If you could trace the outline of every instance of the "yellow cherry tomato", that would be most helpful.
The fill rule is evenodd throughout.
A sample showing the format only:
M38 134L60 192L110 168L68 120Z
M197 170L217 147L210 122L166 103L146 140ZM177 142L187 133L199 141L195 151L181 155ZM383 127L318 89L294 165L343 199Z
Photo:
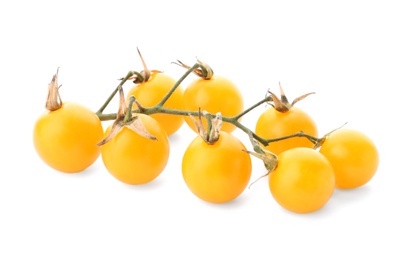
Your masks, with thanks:
M131 88L127 94L127 100L133 95L141 105L145 107L151 107L158 104L176 83L176 80L163 73L153 71L148 81L135 85ZM149 116L151 116L159 122L165 130L168 136L172 135L174 133L181 127L184 122L183 116L181 116L166 114L154 114ZM183 91L182 86L178 86L164 105L164 107L173 109L182 110L184 109L183 96ZM136 104L134 104L133 109L137 108Z
M196 111L200 110L215 114L219 112L221 113L223 117L230 117L235 116L243 112L244 105L243 102L243 98L239 89L233 82L226 78L214 75L211 79L207 79L199 78L191 82L189 86L185 89L183 97L185 104L186 111ZM221 130L230 133L237 127L232 124L224 122L222 126ZM190 117L186 117L185 120L189 127L196 132L196 128L194 122ZM206 121L204 118L204 126L206 126Z
M246 150L243 144L235 137L229 133L221 131L219 139L213 144L208 144L198 135L188 146L184 154L182 162L182 171L184 180L191 192L201 199L208 202L215 203L222 203L230 201L238 197L244 190L247 186L250 179L252 166L250 155L242 150Z
M322 144L320 151L331 163L334 169L336 180L336 186L339 188L354 188L359 187L369 182L375 174L379 164L379 154L375 145L371 139L363 133L359 131L351 129L346 129L342 128L331 133Z
M101 139L103 135L103 128L101 122L94 112L79 104L71 102L66 102L57 110L44 112L37 120L34 126L33 140L36 151L42 160L51 167L56 170L67 173L73 173L82 171L94 163L100 154L100 148L96 145Z
M273 197L283 208L296 213L308 213L316 211L322 208L329 200L334 192L335 184L334 170L329 161L320 153L314 149L301 147L287 150L279 155L277 168L269 174L269 187Z
M277 138L286 136L297 133L301 131L312 136L317 137L318 133L317 127L313 119L308 114L298 107L292 107L286 112L279 112L274 107L270 107L261 114L256 124L255 133L261 137L267 139ZM282 152L292 148L301 147L313 147L314 145L311 141L304 137L295 137L275 142L271 142L264 148L277 155Z
M127 184L144 184L150 182L160 175L165 168L168 161L170 149L167 135L163 127L154 119L148 115L140 114L136 114L141 120L147 131L152 135L158 139L154 140L142 136L127 127L123 127L112 140L102 145L102 160L107 170L118 180ZM105 138L110 133L111 125L105 130Z

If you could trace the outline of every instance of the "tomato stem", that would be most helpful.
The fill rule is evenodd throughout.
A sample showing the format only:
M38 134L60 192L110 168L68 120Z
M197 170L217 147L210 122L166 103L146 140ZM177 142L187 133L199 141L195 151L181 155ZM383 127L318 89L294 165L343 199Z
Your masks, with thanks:
M268 143L280 141L291 138L298 137L304 137L311 141L314 144L316 144L321 141L321 139L307 134L301 131L294 134L289 135L277 138L267 139L265 139L265 142Z
M234 117L235 120L238 120L246 114L248 113L257 107L265 103L272 101L272 100L271 96L268 96L266 97L262 100L258 102L252 106L245 110L241 113Z
M125 77L121 79L121 81L117 87L114 90L105 102L99 109L96 113L96 115L101 119L99 120L103 120L103 112L105 108L106 108L113 98L117 93L122 86L123 86L125 82L133 76L140 74L133 71L129 71ZM116 119L116 113L113 118L109 117L105 120L109 120Z
M132 110L133 102L134 104L136 100L134 96L131 96L129 99L128 109L127 110L125 116L123 120L124 123L126 123L130 121L132 117Z
M202 63L198 62L188 69L178 80L171 89L156 106L146 107L141 106L134 97L130 98L130 103L128 107L128 112L124 118L130 121L132 113L140 113L148 115L157 114L167 114L183 116L200 116L200 111L190 111L167 108L163 106L177 88L188 75L195 72L198 68L205 70ZM268 102L273 101L272 96L269 95L237 115L232 117L226 117L222 116L222 121L230 123L240 129L248 135L253 146L255 149L259 146L254 140L266 146L270 143L296 137L304 137L311 141L314 144L321 142L322 138L318 138L304 133L305 132L298 132L294 134L277 138L267 139L261 137L256 134L250 129L239 122L239 119L260 105ZM139 78L143 75L134 71L129 71L125 77L121 79L120 84L115 89L106 101L96 113L101 121L114 120L117 118L117 113L103 114L104 110L126 81L133 78ZM208 129L211 129L211 119L216 118L216 114L208 113L205 116L208 123ZM136 103L138 108L131 111L133 103Z
M211 139L211 135L213 126L212 121L211 119L214 118L211 114L208 113L206 114L205 115L207 123L207 127L206 140L210 140Z
M158 106L162 107L165 103L170 97L173 93L187 76L191 73L196 69L201 66L199 63L196 63L185 72L181 77L174 85L170 90L157 105Z

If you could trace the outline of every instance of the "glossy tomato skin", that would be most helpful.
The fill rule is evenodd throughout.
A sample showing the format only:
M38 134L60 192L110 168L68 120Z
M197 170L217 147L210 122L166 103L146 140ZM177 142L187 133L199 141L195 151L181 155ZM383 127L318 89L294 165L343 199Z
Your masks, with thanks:
M320 152L330 161L333 166L335 174L337 188L341 188L346 189L359 187L369 182L375 174L379 165L379 154L377 148L372 140L368 136L361 132L353 129L347 129L343 128L335 131L329 135L320 148Z
M52 168L58 171L66 173L76 173L84 170L94 163L100 154L100 148L96 144L103 138L103 128L101 122L94 112L79 104L71 102L64 102L62 107L54 111L46 111L38 118L34 126L33 139L35 148L38 154L43 161Z
M255 129L255 133L261 137L267 139L277 138L286 136L297 133L301 131L312 136L317 137L318 133L317 127L313 119L308 114L298 107L293 107L288 111L283 113L278 111L273 107L270 107L262 113L257 121ZM295 138L290 138L280 141L270 143L265 148L271 152L275 153L277 155L289 149L299 147L307 147L312 148L314 144L304 137L293 137Z
M164 169L168 161L170 149L169 144L168 137L164 129L156 120L149 116L142 114L137 114L140 118L148 132L158 140L152 140L142 136L127 127L123 127L121 131L111 140L102 146L102 159L105 166L112 176L123 183L135 185L136 184L144 184L150 182L159 176ZM110 132L111 126L105 130L105 137Z
M248 153L244 152L245 148L243 144L235 137L229 133L221 131L220 138L212 145L205 143L199 135L188 146L184 154L182 162L182 171L184 180L191 192L204 201L212 203L222 203L230 201L238 197L244 190L247 186L250 179L252 166L250 157Z
M171 77L163 73L157 72L153 72L148 81L135 85L127 92L127 100L133 95L141 105L145 107L151 107L157 105L171 89L175 85L176 81ZM182 116L166 114L154 114L149 116L151 116L159 122L165 130L168 136L172 135L174 133L181 127L184 122L184 118ZM165 108L177 109L178 110L184 110L183 91L184 93L182 86L178 86L164 105ZM138 108L134 104L133 109Z
M189 86L185 89L183 97L185 104L186 111L198 111L199 109L204 110L210 113L215 114L219 112L225 117L235 116L241 113L244 108L243 98L239 89L232 81L224 77L215 75L210 79L206 80L206 79L199 78L191 82ZM237 127L232 124L223 122L221 130L230 133ZM192 119L186 116L185 120L189 127L196 132L197 131ZM206 126L206 121L204 118L204 126Z
M276 169L269 174L269 187L273 197L283 208L296 213L310 213L321 209L329 200L334 192L335 184L335 180L333 168L328 160L316 150L309 148L300 147L290 149L282 153L278 157L278 164Z

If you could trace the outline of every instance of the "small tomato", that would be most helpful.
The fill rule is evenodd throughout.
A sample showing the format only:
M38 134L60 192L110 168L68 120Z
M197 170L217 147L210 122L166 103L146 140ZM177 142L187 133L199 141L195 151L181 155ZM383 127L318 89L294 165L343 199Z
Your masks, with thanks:
M269 174L269 187L273 197L283 208L296 213L308 213L316 211L322 208L328 201L334 192L335 184L334 170L329 161L319 152L310 148L300 147L287 150L278 156L278 163L276 169Z
M139 103L144 107L151 107L157 105L171 89L175 85L176 81L166 74L160 72L152 71L148 80L144 82L135 85L127 92L127 101L133 95ZM157 114L159 113L151 115L151 117L157 120L162 125L168 136L172 135L174 133L181 127L184 122L184 118L180 116L168 114ZM171 94L170 98L165 102L164 107L179 110L184 110L183 95L183 90L181 86L178 86L175 91ZM133 109L137 108L136 104L134 104Z
M263 112L258 119L255 128L255 133L265 139L271 139L283 137L295 134L301 131L309 135L316 137L318 134L318 129L313 119L304 111L298 107L294 107L294 103L300 100L310 94L307 94L295 100L292 104L289 105L286 98L281 88L282 96L281 100L279 99L273 94L274 105ZM271 142L264 148L277 155L286 150L297 147L307 147L312 148L314 144L304 137L295 137L279 141Z
M73 102L62 102L59 93L59 87L57 82L58 76L58 71L53 77L49 86L49 90L46 105L47 110L35 122L33 133L33 140L36 151L42 160L53 169L66 173L73 173L83 171L95 162L101 151L97 144L103 135L103 127L97 115L86 107Z
M163 127L153 118L147 115L141 114L136 114L141 120L145 128L157 140L153 140L142 136L129 128L124 127L109 141L102 145L102 151L101 153L103 162L107 170L118 180L127 184L144 184L150 182L160 175L165 168L168 161L170 149L167 135ZM105 130L105 138L110 132L112 125Z
M239 89L232 81L224 77L214 75L209 79L199 78L191 82L185 90L184 93L183 98L186 110L191 111L198 111L199 109L204 110L210 113L215 114L219 112L225 117L230 117L235 116L243 112L244 105L243 102L243 98ZM224 123L221 130L227 132L232 132L236 127L235 125L228 123ZM189 127L195 131L197 130L192 119L186 116L185 120Z
M363 133L356 130L343 128L336 130L328 135L320 147L320 153L324 155L331 163L334 169L336 180L336 186L339 188L354 188L359 187L369 182L375 174L379 164L379 153L373 141Z
M250 179L252 166L250 155L242 150L246 150L243 144L235 137L231 134L226 132L220 131L219 139L212 144L208 144L198 135L188 146L184 154L182 162L182 171L184 180L191 192L201 199L208 202L215 203L221 203L230 201L238 197L244 190L247 186Z
M72 102L65 102L59 110L51 111L47 111L42 114L35 123L33 136L35 149L43 161L56 170L67 173L73 173L82 171L87 168L96 161L100 153L100 148L96 145L103 135L103 128L101 122L94 112L83 106Z

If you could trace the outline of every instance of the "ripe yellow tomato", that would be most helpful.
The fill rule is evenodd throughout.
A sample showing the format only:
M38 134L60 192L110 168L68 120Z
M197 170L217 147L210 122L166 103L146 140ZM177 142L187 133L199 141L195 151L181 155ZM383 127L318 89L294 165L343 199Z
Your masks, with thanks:
M127 127L123 127L112 140L102 145L102 159L106 168L115 178L124 183L129 184L144 184L150 182L160 175L165 168L168 161L170 149L169 144L168 137L163 127L154 119L148 115L140 114L136 114L141 120L147 131L152 135L158 139L154 140L142 136ZM110 133L111 125L105 130L105 138Z
M255 133L261 137L267 139L277 138L287 136L301 131L309 135L317 137L318 133L317 127L313 119L308 114L298 107L292 107L286 112L279 112L274 107L270 107L261 114L256 124ZM277 155L286 150L297 147L307 147L312 148L314 144L304 137L296 137L270 143L264 148Z
M331 163L334 169L336 180L336 186L339 188L355 188L363 185L370 181L375 174L379 164L379 154L375 145L371 139L362 132L356 130L343 128L335 131L328 135L328 136L320 148L320 153L324 155Z
M335 184L334 170L329 161L320 153L314 149L301 147L289 149L278 156L278 164L276 169L269 174L269 187L273 197L283 208L296 213L308 213L316 211L322 208L329 200L334 192Z
M176 80L165 74L160 72L152 71L152 72L148 81L135 85L131 88L127 94L127 100L133 95L141 105L145 107L151 107L158 104L176 83ZM159 122L165 130L168 136L172 135L174 133L181 127L184 122L183 116L181 116L166 114L154 114L149 116L151 116ZM178 86L164 105L164 107L173 109L182 110L184 109L183 96L183 91L182 86ZM136 104L134 104L133 109L137 108Z
M201 199L208 202L215 203L222 203L230 201L238 197L244 190L247 186L251 176L251 171L252 167L250 155L242 150L246 150L243 144L235 137L229 133L220 131L219 139L213 144L208 144L198 135L188 146L184 154L182 162L182 171L184 180L191 192Z
M204 110L210 113L215 114L219 112L225 117L231 117L240 114L244 110L243 98L239 89L233 82L226 78L214 75L211 79L199 78L191 82L189 86L185 89L183 97L185 104L186 111L198 111L199 109ZM237 127L232 124L223 122L221 130L230 133ZM189 127L196 132L196 128L194 122L190 117L186 117L185 120ZM206 120L204 119L204 125L206 128Z
M103 128L101 122L94 112L79 104L71 102L66 102L57 110L44 112L37 120L34 126L34 130L33 137L35 149L42 160L51 167L56 170L67 173L73 173L82 171L94 163L100 154L100 148L96 144L100 141L103 136Z

